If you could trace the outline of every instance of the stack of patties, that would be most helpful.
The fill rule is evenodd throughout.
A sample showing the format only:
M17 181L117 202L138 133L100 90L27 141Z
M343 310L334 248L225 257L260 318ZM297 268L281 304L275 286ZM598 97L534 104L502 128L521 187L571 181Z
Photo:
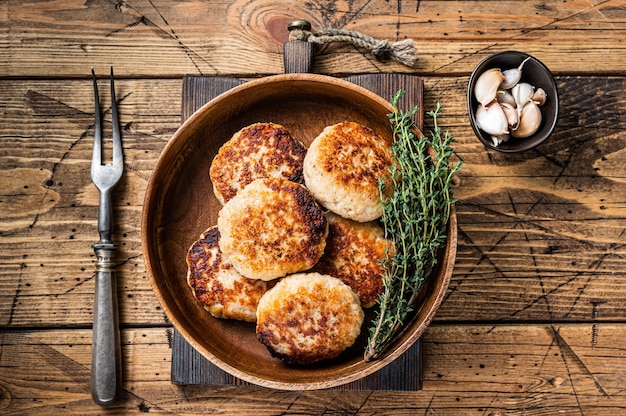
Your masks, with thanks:
M222 146L212 162L209 173L216 197L223 205L255 179L273 177L302 182L302 167L306 149L302 143L294 139L286 128L280 125L272 123L255 123L236 132L231 139ZM192 294L201 301L205 309L217 318L234 319L252 322L256 322L256 311L259 299L273 283L243 276L222 253L220 246L221 234L217 226L212 226L189 248L186 260L188 266L187 281L192 290Z
M393 159L389 143L370 129L357 123L345 122L326 128L311 144L308 151L284 127L274 123L257 123L240 130L219 151L211 165L210 174L216 197L224 204L218 215L217 226L208 229L187 253L188 281L193 293L213 316L256 322L257 337L273 355L290 363L305 364L335 357L353 344L360 333L364 317L362 307L372 307L382 290L382 268L380 260L393 253L393 245L384 238L382 227L375 221L381 214L378 182L380 178L388 178Z
M381 259L391 257L394 252L393 244L385 238L382 226L376 221L382 214L379 180L385 180L385 197L393 193L390 169L394 161L390 142L367 127L354 122L343 122L328 127L311 143L305 157L303 169L305 184L319 203L329 210L330 231L325 254L315 267L316 271L337 277L347 284L358 294L363 307L372 307L383 289L383 283Z

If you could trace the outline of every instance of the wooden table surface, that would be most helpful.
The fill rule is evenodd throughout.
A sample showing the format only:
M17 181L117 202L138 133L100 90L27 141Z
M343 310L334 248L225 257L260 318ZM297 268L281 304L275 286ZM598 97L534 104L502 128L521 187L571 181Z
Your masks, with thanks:
M213 414L236 415L303 414L323 415L508 414L626 414L626 338L625 235L626 197L626 0L493 1L331 0L296 2L281 0L234 0L25 1L9 0L0 3L0 380L0 414ZM420 392L349 391L278 391L257 387L177 386L170 382L172 328L153 294L142 258L140 220L147 181L164 146L181 123L181 88L184 75L254 77L282 73L283 44L287 39L286 24L295 19L308 19L316 30L329 27L353 30L392 41L412 37L420 55L415 68L375 60L367 51L345 44L328 45L316 51L314 73L340 75L404 71L424 77L425 111L443 104L442 126L456 136L455 157L465 162L456 184L459 243L456 265L446 299L423 337L424 385ZM97 241L97 192L89 177L94 118L90 67L105 76L114 64L125 155L125 174L114 195L119 303L124 365L122 402L106 410L94 404L90 396L91 336L95 261L91 245ZM556 76L562 110L554 134L540 147L522 154L506 155L487 152L470 128L465 99L470 72L486 56L509 48L530 53L545 63ZM109 103L108 90L101 91L102 103Z

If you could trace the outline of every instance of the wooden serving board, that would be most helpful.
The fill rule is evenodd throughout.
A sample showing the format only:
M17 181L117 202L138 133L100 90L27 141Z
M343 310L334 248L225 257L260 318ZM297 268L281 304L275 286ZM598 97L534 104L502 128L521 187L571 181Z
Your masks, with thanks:
M172 344L172 360L171 379L174 384L193 385L235 385L248 386L252 384L241 380L220 369L199 353L174 329ZM421 340L419 340L397 359L379 371L360 380L338 387L347 390L385 390L416 391L421 389L422 381L422 351ZM414 105L419 106L420 110L416 115L416 125L423 131L423 82L420 77L408 74L368 74L347 77L346 80L364 87L386 99L388 99L400 89L405 90L405 95L399 106L406 109ZM239 85L245 81L233 78L211 77L186 77L183 82L182 101L182 117L184 121L203 105L221 93Z

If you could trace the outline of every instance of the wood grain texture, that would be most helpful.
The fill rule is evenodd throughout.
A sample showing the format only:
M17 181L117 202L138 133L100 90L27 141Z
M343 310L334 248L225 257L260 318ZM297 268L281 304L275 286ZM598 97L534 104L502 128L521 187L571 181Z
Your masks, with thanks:
M104 414L92 401L88 389L93 298L93 244L96 240L97 194L88 177L93 119L90 67L105 75L114 64L125 147L126 173L115 194L118 283L125 365L123 402L106 414L194 414L219 413L227 415L300 414L330 415L357 414L610 415L623 413L625 377L624 219L626 210L624 154L626 135L626 2L622 0L479 1L359 0L350 1L224 0L37 1L9 0L0 2L0 414ZM424 387L420 392L281 392L252 387L175 386L170 383L171 329L149 285L140 247L140 217L147 180L161 151L180 124L182 77L188 75L254 78L283 72L283 44L287 39L287 23L294 19L308 19L315 30L326 27L356 30L391 42L412 37L420 54L415 68L375 60L370 53L350 45L334 44L315 48L314 73L341 75L404 72L423 77L425 111L443 103L442 126L456 135L455 156L465 163L455 182L460 239L455 270L447 296L424 337ZM484 151L469 126L464 96L470 72L482 58L507 48L530 53L542 61L557 75L562 109L555 133L546 143L529 153L505 156ZM108 102L108 92L102 87L102 102Z
M623 391L625 373L614 370L622 367L626 350L623 324L601 324L596 327L588 324L531 325L433 325L424 334L425 361L423 390L419 392L328 391L320 392L287 392L254 387L226 387L176 386L169 383L170 330L166 328L136 328L123 330L122 337L124 367L123 402L106 413L118 415L137 413L192 415L217 412L224 415L295 414L319 415L326 414L377 414L398 415L435 413L446 415L475 413L517 415L572 414L598 415L619 414L626 405L626 396ZM0 408L4 415L48 415L54 412L86 415L103 413L92 403L88 389L91 333L87 330L56 329L41 331L11 331L1 333L2 353L0 360Z
M70 2L10 0L2 4L2 17L7 23L3 32L4 46L0 51L0 76L32 76L55 77L59 74L82 78L90 66L105 67L115 63L117 76L150 77L194 75L257 74L282 73L282 48L288 36L287 25L292 19L310 20L314 31L324 28L341 28L363 32L371 36L392 41L411 37L417 44L420 55L416 70L423 74L467 74L483 58L494 52L511 49L527 52L537 57L557 73L611 74L620 73L626 65L623 43L626 36L624 18L625 0L593 1L450 1L424 2L416 0L397 2L359 0L348 2L322 0L310 3L283 0L191 1L110 1ZM320 73L358 73L410 71L400 64L376 61L369 52L348 45L333 44L318 48L314 71Z
M589 319L597 308L599 321L622 320L626 310L626 297L622 290L624 247L623 223L626 205L623 185L626 174L621 161L625 137L626 84L621 77L558 77L564 111L549 142L526 154L506 156L484 152L469 126L463 96L467 80L462 78L425 78L425 109L433 108L435 100L444 103L441 125L456 135L455 154L466 163L455 184L460 241L455 270L446 300L436 316L436 320L454 321L459 320L505 321L542 320L577 321ZM88 325L91 321L94 258L90 246L96 239L97 192L87 175L91 152L93 115L90 81L70 81L0 81L0 100L6 104L4 121L0 126L0 165L5 173L0 176L0 223L3 266L0 270L0 315L3 325L17 326L64 325ZM121 323L162 324L165 318L153 295L146 276L140 248L140 215L148 177L162 149L180 123L181 81L119 80L117 84L124 138L126 172L114 195L116 213L115 238L119 241L118 270Z

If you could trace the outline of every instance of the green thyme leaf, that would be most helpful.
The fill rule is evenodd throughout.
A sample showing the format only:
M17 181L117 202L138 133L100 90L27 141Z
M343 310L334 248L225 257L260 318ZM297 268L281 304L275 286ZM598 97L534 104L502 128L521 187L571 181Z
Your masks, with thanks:
M366 361L376 359L388 346L412 316L414 311L419 305L415 304L421 287L436 266L438 250L446 244L446 228L454 201L451 188L453 175L461 169L461 161L451 166L449 160L453 152L450 146L454 138L451 134L442 132L436 121L442 108L438 102L436 109L427 113L433 120L434 125L429 137L415 137L413 117L419 109L415 106L409 111L399 110L398 103L404 94L401 89L392 98L393 113L389 114L394 139L392 149L396 162L390 170L391 184L380 179L379 186L383 210L382 221L386 237L394 242L395 251L382 260L384 285L383 293L379 296L377 311L369 331L369 337L364 356ZM394 191L392 196L386 198L383 191L388 186L392 186Z

